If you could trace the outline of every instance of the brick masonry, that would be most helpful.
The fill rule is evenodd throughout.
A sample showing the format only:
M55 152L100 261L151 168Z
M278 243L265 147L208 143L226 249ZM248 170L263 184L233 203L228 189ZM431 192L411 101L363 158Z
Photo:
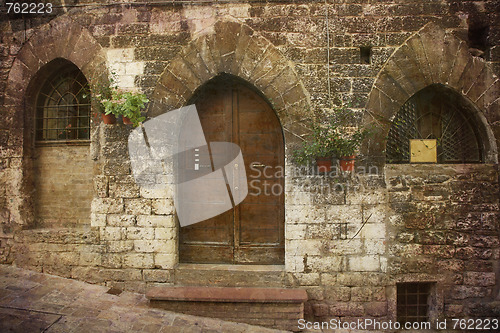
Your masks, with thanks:
M35 191L33 196L35 207L36 224L42 227L80 226L90 224L90 204L93 198L92 169L92 162L89 155L89 150L88 146L61 146L37 147L34 162L34 185Z
M497 159L500 82L500 23L498 1L380 1L350 0L343 3L258 1L249 3L207 4L126 5L75 7L66 12L58 9L53 15L30 17L25 21L13 15L0 23L0 110L3 120L0 124L0 260L54 274L141 292L158 284L207 284L208 280L225 285L279 286L304 288L310 297L305 306L306 317L322 321L337 317L395 319L395 283L407 281L435 281L436 304L431 316L447 318L499 316L499 199ZM435 83L446 84L475 104L482 124L487 164L475 165L385 165L384 152L388 124L362 148L360 168L354 177L295 174L288 158L286 168L286 256L284 270L279 274L262 271L240 272L231 280L223 270L206 273L178 269L177 227L172 201L172 188L151 191L139 188L131 175L126 141L130 128L119 124L106 126L94 121L87 168L76 159L71 162L83 166L71 172L92 177L93 195L91 202L68 192L68 200L77 201L88 216L66 221L59 214L57 226L39 221L50 197L42 194L39 175L31 136L34 86L40 82L36 74L46 64L58 56L73 61L94 86L107 71L115 71L121 87L143 91L151 98L148 117L185 104L197 87L222 71L242 77L256 87L269 99L284 128L287 158L305 119L323 116L338 102L350 103L362 122L371 122L375 114L391 120L407 98L423 87ZM489 26L484 50L471 50L468 29ZM360 47L371 47L370 59L361 58ZM330 46L328 65L327 40Z

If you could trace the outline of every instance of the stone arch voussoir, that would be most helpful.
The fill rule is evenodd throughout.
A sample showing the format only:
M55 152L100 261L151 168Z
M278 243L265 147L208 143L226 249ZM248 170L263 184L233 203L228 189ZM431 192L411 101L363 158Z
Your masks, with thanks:
M6 90L6 104L13 106L19 105L25 96L29 84L40 68L57 58L62 58L75 64L83 73L91 85L103 75L107 74L106 59L101 47L88 30L84 28L67 16L61 16L43 26L23 45L15 59L9 74L8 83Z
M383 67L375 81L366 106L367 112L366 122L374 122L382 128L367 148L367 154L378 157L384 156L385 142L392 121L403 104L413 95L424 88L432 84L441 84L451 88L466 98L479 110L477 118L484 122L490 147L488 162L497 162L497 147L500 140L500 113L499 109L500 89L500 81L482 58L471 56L467 43L435 23L429 23L411 37L401 46L396 50Z
M304 119L314 117L313 113L310 107L310 97L299 77L295 71L292 63L269 41L244 24L234 21L220 20L215 23L211 32L200 36L191 41L180 53L176 58L171 61L157 82L148 116L153 117L186 104L197 88L216 76L223 73L230 74L241 78L253 85L267 98L278 115L283 127L294 132L303 131L300 124Z

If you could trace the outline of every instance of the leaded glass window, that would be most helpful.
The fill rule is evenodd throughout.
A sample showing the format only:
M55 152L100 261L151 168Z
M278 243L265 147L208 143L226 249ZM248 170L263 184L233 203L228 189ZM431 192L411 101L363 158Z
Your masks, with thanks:
M386 150L387 163L410 163L410 141L415 139L430 140L436 140L437 163L479 163L483 161L483 151L477 127L473 118L473 111L468 108L463 97L452 90L439 85L432 85L418 92L403 105L395 118L389 132Z
M76 141L89 140L90 134L90 113L91 109L90 100L90 96L87 81L82 73L75 65L68 63L51 75L43 84L37 98L36 105L36 141Z

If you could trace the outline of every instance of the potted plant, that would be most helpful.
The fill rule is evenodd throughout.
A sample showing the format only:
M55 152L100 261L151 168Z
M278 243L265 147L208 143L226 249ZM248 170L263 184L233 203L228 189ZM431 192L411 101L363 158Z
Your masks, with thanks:
M353 171L356 156L356 152L364 139L366 138L370 131L362 126L352 126L352 120L354 116L352 110L344 107L340 107L333 110L333 113L324 119L323 123L313 123L309 141L304 141L303 145L298 149L294 151L294 159L300 164L307 164L312 158L316 159L319 171L325 172L329 172L331 168L331 161L334 156L339 159L339 166L342 171ZM326 165L323 164L323 159L327 160Z
M146 118L141 115L141 112L149 101L145 95L141 93L121 90L117 86L116 74L113 72L109 78L105 75L95 80L97 81L93 89L97 93L91 97L100 107L102 114L102 119L105 124L112 124L116 123L116 116L122 116L123 124L133 124L135 128Z
M333 143L335 154L339 160L339 166L342 171L353 172L355 165L356 153L364 139L370 134L370 130L362 126L352 126L354 115L353 111L350 108L340 107L335 109L329 121L329 125L336 130L334 131L338 134Z
M309 140L303 142L302 146L293 152L294 161L302 165L308 165L313 158L315 160L318 167L318 172L330 172L331 170L332 160L335 155L335 147L334 145L335 137L334 133L330 131L328 127L323 126L320 124L313 123L311 134Z
M144 121L145 117L141 116L141 112L144 108L146 103L149 101L144 94L126 91L122 91L114 87L111 92L111 97L108 99L102 99L101 103L104 107L104 114L106 115L123 116L123 124L133 124L134 128L138 126L140 122Z

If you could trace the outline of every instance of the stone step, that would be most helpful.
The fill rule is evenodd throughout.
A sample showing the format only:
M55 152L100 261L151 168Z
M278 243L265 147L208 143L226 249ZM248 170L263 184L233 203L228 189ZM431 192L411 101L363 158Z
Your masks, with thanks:
M181 286L201 286L236 287L281 287L286 286L286 277L283 265L235 265L213 264L180 264L175 271L175 275L174 284Z
M222 319L230 321L245 323L280 329L298 331L298 320L304 318L304 304L307 300L306 290L299 289L265 288L231 287L164 286L151 288L146 295L152 307L188 314Z

